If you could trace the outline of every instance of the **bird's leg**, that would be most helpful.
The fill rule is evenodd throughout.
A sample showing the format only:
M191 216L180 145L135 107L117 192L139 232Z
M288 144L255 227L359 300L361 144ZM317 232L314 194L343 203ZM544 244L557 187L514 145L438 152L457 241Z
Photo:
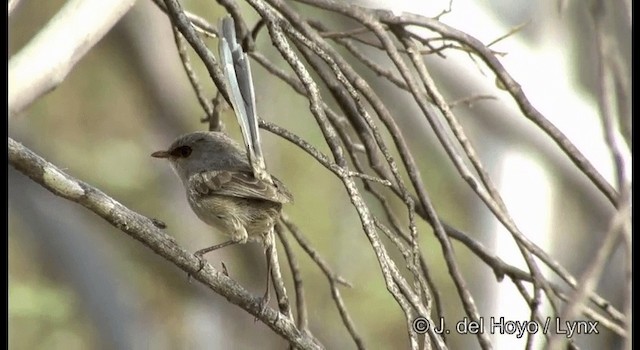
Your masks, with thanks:
M225 242L212 246L199 250L194 253L194 256L199 259L200 264L199 268L197 272L199 272L203 269L205 264L205 260L203 259L203 255L218 249L231 245L235 244L239 242L237 242L233 240L230 240Z
M272 267L271 260L271 255L269 251L269 246L265 246L265 252L267 268L266 281L266 286L264 294L260 302L260 314L263 314L266 309L268 303L270 299L269 287L271 276Z
M218 249L223 248L230 245L237 244L243 244L247 242L248 238L248 234L246 230L239 220L233 218L233 230L230 235L231 236L231 240L209 247L199 250L193 254L200 260L200 267L198 271L199 273L204 266L205 262L202 257L203 255Z
M194 253L194 255L200 258L205 254L224 247L238 243L238 242L233 240L229 240L219 244L199 250Z

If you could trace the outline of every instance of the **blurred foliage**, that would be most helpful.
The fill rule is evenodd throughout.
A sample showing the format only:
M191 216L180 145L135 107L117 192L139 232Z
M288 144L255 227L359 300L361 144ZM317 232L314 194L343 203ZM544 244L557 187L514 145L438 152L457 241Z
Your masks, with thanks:
M77 301L74 291L56 278L51 278L46 264L33 263L38 260L30 247L32 243L23 236L14 237L19 233L26 229L13 214L10 218L8 248L9 272L8 305L9 349L37 349L41 348L56 349L62 348L71 349L78 349L95 348L96 341L95 330Z

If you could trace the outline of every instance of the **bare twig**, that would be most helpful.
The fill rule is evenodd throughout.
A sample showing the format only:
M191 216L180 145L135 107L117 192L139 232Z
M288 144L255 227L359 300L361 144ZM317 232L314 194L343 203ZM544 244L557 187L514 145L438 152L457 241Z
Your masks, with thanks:
M461 104L465 105L470 108L471 107L472 107L475 102L485 100L497 100L496 96L492 95L479 94L475 94L473 95L462 98L449 102L448 106L452 109L456 107Z
M308 324L308 314L306 304L306 300L304 292L303 281L298 262L293 250L285 233L282 224L278 222L275 227L276 232L286 254L289 264L294 284L294 288L296 295L296 299L297 325L300 330L304 332L308 332L309 325Z
M589 161L562 132L538 111L530 102L519 85L506 70L492 52L477 39L469 35L438 21L414 14L406 13L401 16L396 16L389 12L383 11L377 11L377 16L381 23L403 25L414 25L424 27L439 33L443 36L469 46L495 73L505 88L511 95L520 108L524 116L528 118L544 131L561 149L569 158L594 184L614 205L618 196L617 192L599 173ZM324 0L315 0L315 5L322 3L322 7L330 10L339 11L349 16L348 12Z
M440 16L451 11L452 4L434 19L406 13L398 16L389 12L359 8L342 2L326 0L298 0L303 3L347 16L358 22L354 29L337 33L318 21L301 15L283 0L247 0L260 17L253 30L249 30L235 0L219 0L219 4L235 19L236 31L250 57L309 101L310 110L331 152L321 153L322 148L275 124L260 119L260 127L290 141L337 177L343 184L377 260L386 288L403 313L410 348L447 348L447 338L432 331L422 337L412 330L413 317L443 317L448 307L432 277L434 266L428 266L425 258L430 251L420 245L419 218L432 227L441 248L445 264L467 316L473 321L481 317L465 281L450 239L456 240L466 247L461 252L474 255L494 272L497 282L509 277L529 307L531 321L543 323L543 296L549 298L554 316L573 317L580 313L621 336L630 338L631 276L625 279L625 314L614 308L610 302L594 292L602 266L609 258L613 244L623 236L627 257L625 271L631 271L631 240L628 195L631 184L625 177L629 163L622 156L630 142L630 111L624 103L630 101L629 83L621 62L614 57L617 48L598 29L601 25L596 6L594 13L599 59L599 100L605 138L616 165L619 193L603 179L562 133L531 105L521 88L502 66L490 46L519 30L521 25L488 45L437 20ZM564 267L520 232L452 110L456 106L494 97L482 93L447 103L431 75L422 55L434 53L445 59L448 49L463 50L477 65L481 59L502 84L519 106L524 116L530 119L550 137L618 210L595 260L578 282ZM416 161L418 154L408 144L397 123L399 115L393 115L373 88L337 50L342 45L366 69L410 94L462 177L515 239L528 267L527 272L506 263L483 245L475 233L467 234L441 220L433 205ZM164 236L156 234L152 221L130 211L95 189L70 177L48 164L25 166L16 154L29 153L9 138L10 163L58 195L79 202L175 263L214 290L251 313L256 312L256 300L226 276L207 265L199 274L192 269L193 258ZM318 348L322 346L311 334L301 274L285 228L328 278L330 292L343 323L358 349L365 348L366 339L359 333L340 292L341 285L351 286L330 268L291 220L284 216L275 228L287 256L296 293L297 328L294 324L273 244L268 249L275 267L272 275L281 313L289 317L278 318L276 310L267 309L261 320L288 340L292 348ZM210 130L221 130L220 113L226 106L226 87L215 58L199 36L217 37L216 28L203 18L184 11L177 0L152 0L171 17L179 53L188 76L205 113ZM207 100L189 63L182 37L186 38L204 64L218 91L212 102ZM281 57L271 60L253 44L261 28L267 28L269 36ZM392 62L391 67L378 64L364 53L358 42L376 48ZM541 261L565 282L555 283L542 275L538 266ZM406 26L417 26L429 29L431 34L423 37ZM478 335L478 342L482 348L491 348L488 336ZM529 349L539 340L531 333L526 344ZM439 109L447 124L432 112L433 106ZM152 238L160 239L160 244L146 242ZM389 252L401 252L400 259ZM281 58L288 66L282 69ZM373 196L364 196L363 189Z
M475 178L466 167L461 158L452 146L444 133L428 111L424 103L420 103L422 110L449 156L462 176L476 192L499 220L509 231L513 236L534 278L534 285L537 289L538 284L547 290L553 309L557 308L552 298L552 294L547 282L533 259L527 246L534 246L519 230L510 215L496 187L482 164L473 147L464 132L462 127L439 92L424 63L415 52L415 43L399 34L403 42L409 51L409 55L427 92L435 102L445 118L458 143L462 146L465 155L470 161L478 174L487 193L477 186ZM419 93L415 84L410 77L406 68L402 66L401 62L397 56L394 60L405 78L409 83L412 93L417 97Z
M176 27L172 27L175 41L179 56L186 74L193 88L199 102L204 111L205 111L207 120L212 120L214 117L214 113L212 105L206 97L193 68L190 61L187 51L184 39Z
M366 349L361 335L357 331L350 315L347 310L337 285L342 284L351 287L351 285L338 275L332 271L328 264L324 260L314 249L300 231L298 227L285 215L282 215L281 219L284 224L298 243L323 272L329 281L332 296L340 314L344 324L359 349Z
M203 62L213 81L227 102L230 103L225 82L224 76L213 54L206 46L202 40L197 34L189 19L182 9L181 6L177 0L164 0L167 12L174 26L178 28L181 33L193 48Z
M530 20L525 21L525 22L515 26L508 31L508 32L501 36L493 40L487 44L486 45L487 49L499 42L519 32L520 31L532 21Z
M560 316L561 320L573 320L580 314L588 296L596 287L599 279L608 259L617 244L621 235L628 235L631 228L631 208L628 196L626 196L620 200L621 204L611 221L609 227L599 248L595 256L590 262L585 271L578 284L579 287L574 291ZM563 348L563 335L558 333L553 335L549 342L548 349L559 349ZM628 193L629 187L625 186L622 193Z
M611 57L615 47L611 40L608 40L603 28L604 6L606 6L605 1L594 1L592 5L591 15L594 26L594 33L596 37L595 43L598 61L597 65L598 87L598 102L605 140L616 168L616 175L617 187L621 188L626 181L628 166L624 155L622 149L625 145L618 132L613 103L615 100L613 84L614 76L612 73L613 61Z
M268 260L271 265L269 269L272 275L266 278L272 277L274 283L273 283L277 298L278 305L281 313L290 320L293 321L293 317L290 306L288 296L280 268L280 264L275 243L275 236L274 229L271 229L268 235L265 252L268 256Z

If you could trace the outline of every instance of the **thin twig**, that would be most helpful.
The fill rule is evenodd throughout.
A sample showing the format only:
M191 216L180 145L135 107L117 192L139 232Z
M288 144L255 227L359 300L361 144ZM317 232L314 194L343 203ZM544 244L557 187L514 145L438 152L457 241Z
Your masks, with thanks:
M175 41L181 62L194 91L201 106L205 112L208 120L212 120L214 114L212 105L206 97L189 59L184 39L176 27L172 27Z
M316 251L302 234L299 229L286 215L282 215L281 219L284 224L300 246L318 266L329 280L332 296L339 312L343 322L349 333L359 349L365 349L364 341L356 329L352 319L347 310L338 288L338 284L347 285L351 287L344 279L332 271L328 264L324 260Z
M456 168L493 213L512 235L522 255L534 278L534 288L542 287L548 292L548 296L554 310L557 308L547 281L542 274L532 256L528 247L534 245L519 230L510 215L496 187L481 162L469 140L466 136L461 125L448 106L443 97L439 92L423 61L415 52L415 43L410 39L404 38L400 32L400 39L410 52L410 57L427 92L435 102L445 118L458 143L462 146L464 153L471 163L478 174L487 193L475 185L476 181L448 140L446 134L442 132L428 111L424 103L419 103L424 113L450 158L454 163ZM411 87L414 96L418 96L417 87L411 81L400 61L396 57L394 61Z
M612 73L610 53L613 47L611 40L607 40L602 23L606 4L602 1L594 1L591 7L591 15L593 22L595 38L595 44L597 55L598 99L598 103L600 111L600 117L603 129L604 137L616 169L616 184L618 188L622 188L623 184L626 182L628 166L621 148L626 144L621 140L621 136L617 133L616 122L613 104L615 100L613 85L613 81L614 77Z
M493 45L511 36L520 31L526 26L531 23L531 19L530 19L522 23L511 28L508 32L486 44L486 47L489 48Z
M226 80L212 52L206 46L202 40L197 34L189 19L184 12L180 4L177 0L164 0L167 12L174 26L178 28L181 33L193 48L204 64L211 78L227 102L231 105L226 86Z
M469 108L471 108L475 102L485 100L497 100L497 97L493 95L479 94L476 94L469 96L452 101L448 103L450 109L451 108L452 109L456 107L461 104L465 105Z
M294 289L296 294L296 299L297 325L300 330L307 333L309 328L308 319L308 315L302 277L297 259L282 226L282 225L279 221L275 226L275 230L282 245L288 260L294 285Z
M618 313L615 309L611 308L611 304L605 301L597 295L592 295L592 300L595 304L600 306L612 315L616 319L620 319L624 316L618 316ZM570 275L568 275L564 269L552 260L550 263L555 270L571 285L575 285L574 281ZM289 80L284 80L293 84L292 86L299 92L300 84L296 81ZM543 259L548 260L548 257L543 252L534 249L534 253L543 257ZM456 235L456 230L447 225L447 234L452 235ZM494 270L500 277L501 269L494 267ZM384 171L384 169L377 166L373 163L374 169L378 169L380 171ZM288 76L280 73L280 77L284 79L288 79ZM475 246L471 242L465 241L470 247ZM366 142L362 144L367 148L369 144ZM457 235L458 240L463 236ZM360 137L367 134L360 133ZM554 288L554 293L557 293L557 289ZM368 153L370 157L373 153ZM615 328L615 324L610 326ZM278 70L271 69L271 71L276 71ZM375 160L375 157L370 159ZM498 266L497 264L492 266Z
M611 221L608 229L596 254L591 260L578 284L579 287L573 292L560 316L561 320L574 320L579 313L580 314L589 294L596 288L602 272L608 260L619 240L620 236L631 230L631 210L630 199L626 196L620 200L621 204ZM560 334L554 334L550 339L548 349L561 349L563 346L562 342L564 337ZM623 193L628 193L628 187L623 189Z
M589 161L566 136L531 104L520 86L506 70L490 49L477 39L472 36L433 19L410 13L405 13L401 16L396 16L386 11L376 11L378 19L383 23L388 24L421 26L435 31L448 38L459 42L471 48L495 73L505 88L511 95L520 108L524 116L528 118L544 131L560 148L570 159L614 205L618 196L617 192L602 176ZM323 0L314 0L315 5L321 4L323 8L349 14L340 7L332 6L330 2ZM308 0L298 0L304 2Z
M271 229L268 234L265 244L265 254L268 255L268 261L271 265L269 269L271 272L271 276L267 276L267 278L272 278L275 291L280 312L292 322L293 318L286 289L280 268L279 258L277 253L274 229Z

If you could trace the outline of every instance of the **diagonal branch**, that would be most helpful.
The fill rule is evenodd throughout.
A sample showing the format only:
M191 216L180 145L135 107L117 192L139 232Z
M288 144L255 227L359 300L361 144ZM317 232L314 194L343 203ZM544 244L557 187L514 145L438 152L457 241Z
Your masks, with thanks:
M320 349L324 347L306 333L299 330L292 321L270 308L261 313L260 298L256 298L234 280L207 264L200 270L201 261L178 245L174 239L156 226L156 222L124 206L98 189L72 177L13 139L8 137L8 156L10 165L56 195L82 205L98 215L117 228L143 244L190 275L216 293L253 315L293 345L302 349Z

